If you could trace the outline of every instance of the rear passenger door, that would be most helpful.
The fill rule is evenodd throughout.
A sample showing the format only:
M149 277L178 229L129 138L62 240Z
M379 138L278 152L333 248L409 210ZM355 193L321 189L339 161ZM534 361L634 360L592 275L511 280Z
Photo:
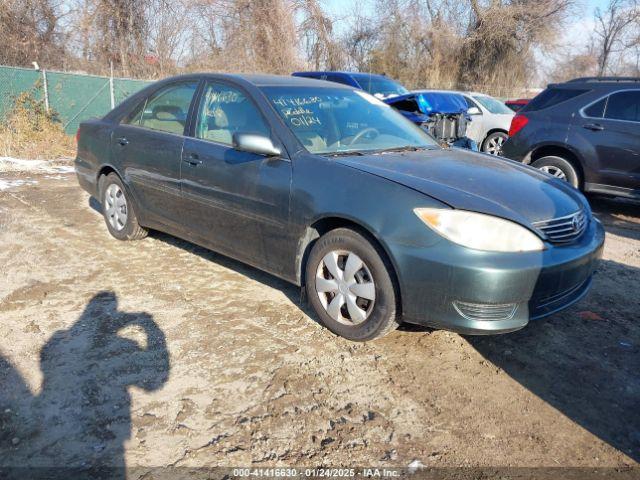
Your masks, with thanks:
M133 192L140 209L140 215L153 221L174 226L180 226L183 206L180 191L180 166L185 130L190 109L198 84L197 80L172 83L162 87L140 103L113 131L111 142L112 153L125 177L125 182L133 188Z
M614 93L586 107L582 111L581 125L585 136L593 147L598 159L601 182L608 185L634 189L640 188L640 90L622 90Z
M217 81L208 81L204 86L194 118L193 136L186 139L181 162L181 177L182 191L186 204L184 219L192 236L215 249L253 265L278 274L283 273L282 249L288 246L289 197L292 169L288 157L270 157L234 149L232 145L234 133L254 133L271 138L275 145L279 143L261 112L246 92L237 86Z

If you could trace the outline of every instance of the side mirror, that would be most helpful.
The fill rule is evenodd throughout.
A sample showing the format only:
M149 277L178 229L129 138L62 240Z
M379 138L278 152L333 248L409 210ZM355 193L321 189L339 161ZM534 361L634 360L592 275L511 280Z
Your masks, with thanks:
M473 106L469 108L468 107L467 113L470 115L482 115L482 113L480 109L477 107Z
M270 138L262 135L249 133L234 133L232 138L233 146L236 150L254 153L257 154L269 156L277 156L281 155L281 150L274 146Z

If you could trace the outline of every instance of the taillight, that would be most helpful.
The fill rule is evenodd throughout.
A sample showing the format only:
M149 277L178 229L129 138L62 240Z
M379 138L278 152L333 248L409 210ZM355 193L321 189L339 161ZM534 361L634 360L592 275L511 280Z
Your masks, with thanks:
M508 135L510 137L514 135L520 131L527 124L529 120L526 116L522 114L517 115L513 116Z
M80 136L80 128L78 128L78 129L75 136L76 144L80 143L79 142Z

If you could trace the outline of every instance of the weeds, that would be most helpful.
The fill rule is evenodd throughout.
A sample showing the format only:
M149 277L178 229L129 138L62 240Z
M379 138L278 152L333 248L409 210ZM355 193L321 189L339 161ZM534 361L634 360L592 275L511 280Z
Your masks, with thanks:
M22 93L16 97L14 107L0 126L0 156L30 159L65 159L72 158L75 153L75 143L72 136L65 134L56 113L52 111L47 112L43 101L35 99L33 91Z

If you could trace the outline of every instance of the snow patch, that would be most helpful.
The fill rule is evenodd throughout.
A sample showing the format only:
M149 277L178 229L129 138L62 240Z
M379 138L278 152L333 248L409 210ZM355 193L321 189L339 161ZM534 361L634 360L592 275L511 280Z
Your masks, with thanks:
M76 172L73 165L56 164L52 161L31 159L21 159L10 157L0 157L0 172L30 172L54 174L67 174Z
M0 178L0 191L4 191L25 185L31 185L39 183L35 180L11 179L4 179Z

